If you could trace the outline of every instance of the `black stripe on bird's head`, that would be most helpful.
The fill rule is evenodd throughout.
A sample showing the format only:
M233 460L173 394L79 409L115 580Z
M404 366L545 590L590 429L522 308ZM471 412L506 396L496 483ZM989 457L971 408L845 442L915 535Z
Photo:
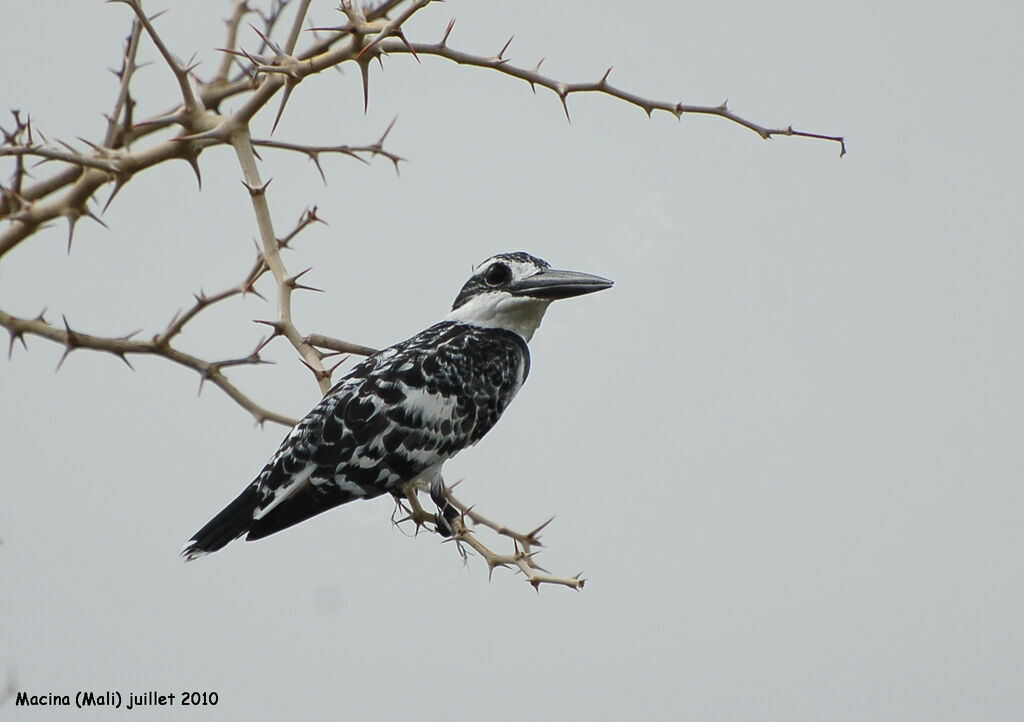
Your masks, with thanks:
M476 266L473 274L462 287L452 306L452 310L458 309L475 296L488 293L504 292L514 296L535 298L539 300L550 301L581 295L610 288L614 282L604 278L584 273L551 269L549 263L525 252L498 253Z
M587 294L610 288L614 282L601 277L585 273L552 269L547 262L524 252L496 254L475 267L473 273L460 290L447 319L488 327L499 327L514 331L529 340L550 303L556 300Z

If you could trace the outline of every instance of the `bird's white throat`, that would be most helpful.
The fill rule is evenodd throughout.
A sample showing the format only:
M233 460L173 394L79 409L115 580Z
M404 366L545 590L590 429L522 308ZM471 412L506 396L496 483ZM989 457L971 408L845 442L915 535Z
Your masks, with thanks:
M528 342L540 324L551 301L523 296L515 296L505 291L493 291L475 296L448 314L444 320L465 323L487 328L501 328L515 332Z

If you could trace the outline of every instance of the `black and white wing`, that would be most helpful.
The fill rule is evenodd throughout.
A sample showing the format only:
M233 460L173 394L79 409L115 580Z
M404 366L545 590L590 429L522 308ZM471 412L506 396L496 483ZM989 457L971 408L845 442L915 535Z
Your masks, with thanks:
M256 479L232 503L193 536L182 554L191 559L216 550L244 534L250 540L262 538L350 500L372 498L388 492L400 495L406 484L418 477L437 474L442 463L462 449L477 442L493 426L524 382L529 370L529 352L523 339L513 332L444 321L365 360L339 381L290 433Z

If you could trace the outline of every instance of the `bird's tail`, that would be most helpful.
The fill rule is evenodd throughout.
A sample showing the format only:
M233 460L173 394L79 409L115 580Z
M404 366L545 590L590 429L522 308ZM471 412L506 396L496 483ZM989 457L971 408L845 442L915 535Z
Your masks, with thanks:
M247 533L254 524L254 513L258 506L261 498L254 486L248 486L240 495L198 531L193 536L181 552L187 562L222 548L230 542Z

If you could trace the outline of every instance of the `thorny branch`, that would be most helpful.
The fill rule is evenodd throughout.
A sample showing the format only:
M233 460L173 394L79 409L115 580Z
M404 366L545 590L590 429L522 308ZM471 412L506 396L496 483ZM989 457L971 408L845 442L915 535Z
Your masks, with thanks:
M322 393L326 394L331 387L331 374L322 365L322 355L303 338L292 320L291 301L293 291L303 287L297 282L303 274L289 275L280 256L278 240L274 232L266 192L269 182L265 183L261 181L255 156L246 126L233 131L231 141L242 168L245 186L249 191L261 236L263 260L273 275L278 289L277 303L278 311L277 321L271 325L275 334L284 336L298 352L306 365L312 370Z
M313 34L305 49L297 50L312 0L266 0L267 11L247 0L232 0L221 61L205 81L191 62L181 63L158 32L157 15L147 15L140 0L112 0L131 8L131 27L124 42L115 100L101 141L52 142L37 130L29 115L13 110L13 130L0 126L0 162L10 165L10 176L0 186L0 259L60 217L67 221L69 253L77 222L84 217L105 225L93 209L99 189L112 186L100 213L105 213L125 184L138 174L171 160L187 161L201 186L200 156L209 148L230 145L236 153L259 230L259 255L241 281L214 294L196 294L194 302L149 339L136 338L140 332L115 337L92 335L72 328L65 318L60 326L49 323L43 313L31 318L0 311L0 325L10 333L9 357L18 341L26 347L26 336L41 337L64 347L61 363L76 349L89 349L114 354L130 366L130 356L154 355L199 373L200 385L209 380L260 422L271 421L291 426L296 420L260 406L226 378L226 368L264 363L259 353L274 337L285 337L315 377L322 392L329 390L333 369L323 363L332 354L371 355L375 349L322 334L301 332L292 316L291 297L296 290L316 290L299 282L307 271L289 275L280 254L302 230L319 220L315 208L307 212L290 233L276 237L267 196L268 181L262 181L255 147L296 152L309 156L326 184L321 155L346 155L365 163L382 156L397 167L403 159L385 146L391 125L375 143L365 145L305 143L251 138L249 124L276 96L281 96L272 127L275 131L290 98L305 78L354 61L363 80L363 106L369 103L370 62L386 54L438 57L463 65L487 69L553 91L569 119L568 96L577 93L596 93L639 107L650 116L657 109L674 115L699 114L716 116L756 132L760 137L793 136L837 142L843 156L846 142L839 136L765 126L734 113L726 104L707 106L650 99L609 84L610 68L597 81L568 83L540 73L541 62L531 69L513 65L506 56L511 39L493 56L476 55L449 47L454 19L438 43L411 42L406 35L406 22L434 0L385 0L364 9L356 0L342 0L339 9L346 21L336 27L310 28ZM276 319L262 322L273 330L250 354L212 361L184 352L174 344L184 328L217 303L250 293L261 297L253 285L268 272L276 286ZM514 532L461 503L446 489L446 499L458 514L448 522L456 545L476 551L492 570L499 566L518 569L532 585L555 584L582 589L582 577L553 577L533 561L541 527L527 533ZM131 89L146 39L177 83L179 99L163 112L137 119ZM511 540L513 553L499 554L486 547L474 533L481 526ZM413 493L407 517L419 527L436 520L421 509ZM32 163L57 170L37 180L27 164ZM295 9L282 41L275 41L287 12ZM254 38L243 30L243 21L257 15ZM242 98L234 112L221 111L225 99ZM176 136L143 142L164 130L174 130Z
M537 590L544 584L567 587L580 590L584 587L586 581L581 572L569 577L554 576L536 563L535 558L538 553L534 548L542 546L539 534L553 521L554 516L528 532L517 532L500 523L489 519L456 498L451 491L452 487L445 485L443 494L446 500L458 512L449 523L453 533L446 541L456 542L465 557L464 544L477 553L487 565L490 579L496 567L513 569L523 574L525 580ZM439 522L437 515L428 513L419 502L416 489L409 489L406 496L407 506L398 500L393 522L398 525L411 520L417 533L424 527L438 534ZM512 552L503 554L495 552L482 542L476 534L474 527L484 527L510 540L513 547ZM404 516L395 518L400 511Z
M496 55L487 57L468 53L451 48L447 43L453 27L454 21L448 27L440 42L431 44L386 41L381 44L381 53L409 53L417 55L442 57L458 64L489 69L523 80L535 91L538 85L552 91L561 101L566 118L571 120L567 103L568 96L575 93L601 93L641 108L649 116L656 110L667 112L679 119L685 114L701 114L718 116L755 132L764 140L777 136L792 136L831 141L840 144L840 158L846 154L844 137L795 130L791 125L784 128L768 128L736 114L729 109L726 102L716 106L705 106L649 99L611 85L608 81L612 68L608 68L598 81L568 83L540 74L539 70L544 61L543 57L532 70L512 65L504 55L511 42L511 38Z

